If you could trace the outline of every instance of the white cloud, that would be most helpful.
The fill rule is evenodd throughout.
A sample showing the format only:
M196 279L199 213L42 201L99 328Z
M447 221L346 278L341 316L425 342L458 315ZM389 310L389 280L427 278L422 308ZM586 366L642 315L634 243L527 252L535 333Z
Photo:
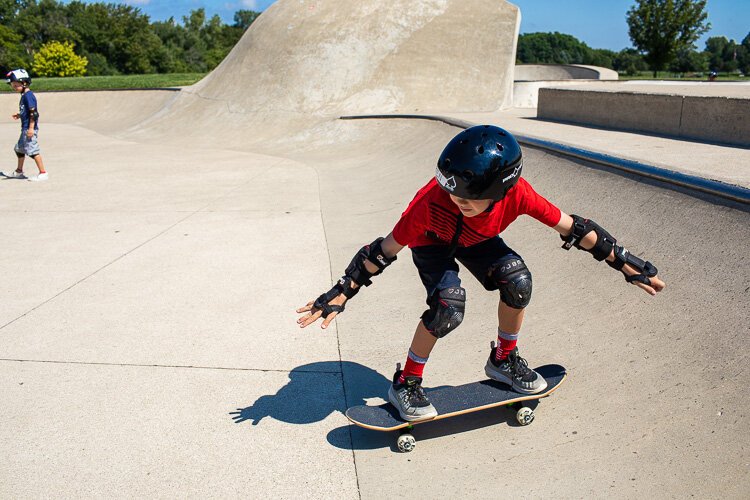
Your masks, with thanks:
M256 0L242 0L241 3L243 7L249 10L257 11L261 9L259 9L258 1Z
M125 0L125 2L124 3L138 6L149 5L151 0Z

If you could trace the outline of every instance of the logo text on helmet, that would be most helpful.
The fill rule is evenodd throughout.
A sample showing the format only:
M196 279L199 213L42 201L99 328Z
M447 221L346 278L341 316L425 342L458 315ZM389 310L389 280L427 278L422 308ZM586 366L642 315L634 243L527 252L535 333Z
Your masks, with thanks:
M512 173L502 179L503 183L517 176L521 170L522 166L522 163L518 163L520 164L514 169Z
M456 188L456 184L454 176L447 178L442 173L438 167L436 170L436 178L439 183L446 189L452 192Z

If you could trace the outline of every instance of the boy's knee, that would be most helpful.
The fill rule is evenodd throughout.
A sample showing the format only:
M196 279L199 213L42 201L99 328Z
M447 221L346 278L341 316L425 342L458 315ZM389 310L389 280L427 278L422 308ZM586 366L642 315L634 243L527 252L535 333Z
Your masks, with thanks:
M489 274L490 283L497 289L499 289L502 302L511 307L517 309L524 309L530 302L532 291L532 275L521 258L514 255L508 255L497 261L491 268Z
M425 326L430 333L437 338L442 338L460 325L464 318L466 295L465 291L462 287L458 286L435 291L428 300L430 308L424 312L421 318Z
M23 153L19 153L19 152L14 150L14 152L19 159L25 157L25 154Z

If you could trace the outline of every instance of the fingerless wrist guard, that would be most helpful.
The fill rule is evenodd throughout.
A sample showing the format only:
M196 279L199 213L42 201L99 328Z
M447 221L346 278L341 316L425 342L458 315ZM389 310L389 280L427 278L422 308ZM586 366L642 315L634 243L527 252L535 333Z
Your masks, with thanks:
M397 260L396 256L389 258L382 251L381 244L384 238L381 237L360 249L346 268L345 273L329 291L319 296L314 303L314 307L321 310L324 319L333 312L339 313L344 311L346 305L331 305L330 302L342 293L348 301L358 293L360 287L370 285L372 277L378 275L393 262ZM377 267L377 271L373 274L365 267L365 261L369 261ZM351 285L357 284L356 288Z
M605 261L609 266L623 273L627 282L631 283L636 281L650 286L649 278L657 275L657 268L651 263L634 256L625 248L617 243L616 239L594 221L575 215L570 216L575 220L570 236L560 236L564 243L561 247L567 250L574 246L579 249L584 250L592 254L597 261L605 260L613 251L615 259L613 262ZM579 243L592 231L596 233L597 239L595 245L590 249L585 249ZM625 263L637 270L639 274L630 276L623 271Z

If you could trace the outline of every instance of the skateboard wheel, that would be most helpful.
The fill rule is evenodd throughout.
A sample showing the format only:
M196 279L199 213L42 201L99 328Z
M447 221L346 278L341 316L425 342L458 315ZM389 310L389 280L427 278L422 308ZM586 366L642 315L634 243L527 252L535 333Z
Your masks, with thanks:
M528 407L523 407L517 411L516 416L517 420L521 426L529 425L534 419L534 410Z
M413 451L416 446L416 439L410 434L406 433L399 436L397 440L397 446L399 451L405 453Z

